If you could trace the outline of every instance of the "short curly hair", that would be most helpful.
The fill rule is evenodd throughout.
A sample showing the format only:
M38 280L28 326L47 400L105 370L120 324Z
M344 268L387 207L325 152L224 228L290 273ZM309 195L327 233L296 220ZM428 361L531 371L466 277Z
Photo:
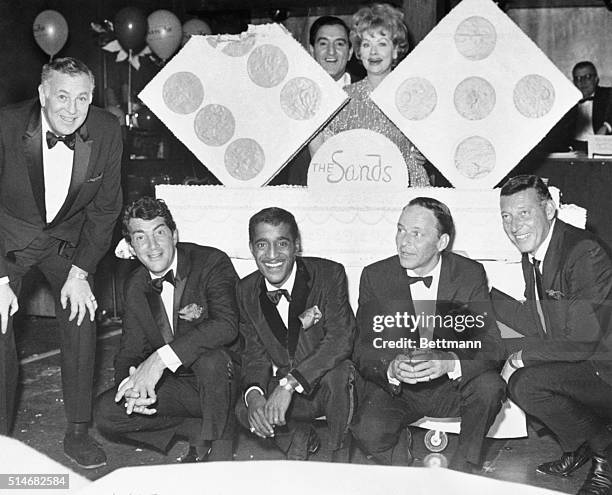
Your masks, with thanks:
M357 58L364 32L379 29L387 34L398 51L398 58L396 62L402 60L409 50L408 29L404 21L404 14L402 10L387 3L375 3L361 8L353 15L351 24L350 39Z
M173 233L177 229L176 224L168 207L162 199L157 199L145 196L135 200L130 204L124 208L122 219L122 235L127 242L131 244L131 239L129 225L131 219L153 220L158 217L163 218L167 226Z

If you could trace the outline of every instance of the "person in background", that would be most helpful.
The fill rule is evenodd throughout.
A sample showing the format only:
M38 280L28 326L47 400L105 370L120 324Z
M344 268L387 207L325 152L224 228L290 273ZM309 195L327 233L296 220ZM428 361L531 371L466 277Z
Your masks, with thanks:
M342 87L351 83L351 74L346 70L347 64L353 53L349 37L349 28L343 20L334 16L323 16L316 19L311 26L309 33L309 49L310 53L323 69ZM307 185L307 176L311 158L308 146L305 145L273 180L270 185L288 184L293 185Z
M33 267L38 267L50 284L54 295L60 338L63 398L68 424L63 444L65 455L82 467L93 468L106 464L106 454L87 433L91 418L96 337L94 317L98 305L91 286L91 277L110 244L114 226L122 204L120 179L122 148L121 130L116 117L91 105L95 81L92 71L82 62L73 58L59 58L43 66L37 98L4 108L0 112L0 433L9 434L12 427L18 371L12 316L17 310L22 277Z
M394 125L370 98L370 94L385 78L409 50L408 31L402 10L385 3L375 3L360 9L353 15L350 36L353 49L366 70L366 77L362 80L345 87L350 100L320 133L309 144L311 155L315 153L324 142L332 136L341 132L359 128L372 130L385 136L398 147L407 165L409 187L420 187L429 186L430 182L425 166L426 160L418 150L398 128Z

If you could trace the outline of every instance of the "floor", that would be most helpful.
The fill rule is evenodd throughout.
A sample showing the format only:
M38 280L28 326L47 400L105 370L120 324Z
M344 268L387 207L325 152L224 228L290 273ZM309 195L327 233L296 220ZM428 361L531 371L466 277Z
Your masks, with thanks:
M57 326L54 318L38 318L28 317L19 319L16 323L19 352L22 360L20 398L14 433L14 437L92 480L100 477L120 467L153 464L171 464L187 449L187 444L181 441L177 442L166 455L129 445L110 442L93 429L93 434L108 454L108 464L101 468L90 470L81 469L63 455L62 442L65 424L61 392L59 358L56 349ZM565 479L540 475L534 471L538 463L558 457L561 452L554 440L548 435L540 436L530 428L529 439L488 440L483 476L557 490L566 493L576 493L589 467L583 467L570 478ZM109 322L98 325L98 346L95 387L96 394L111 386L113 357L119 342L120 327ZM235 452L235 460L267 460L282 459L282 455L272 447L246 434L240 433ZM423 444L424 431L415 427L413 433L416 464L421 466L428 453ZM450 442L444 454L450 457L456 447L457 435L450 435ZM312 459L320 461L329 460L329 453L322 449ZM316 426L320 436L325 437L325 426L322 422ZM356 458L366 460L357 453Z

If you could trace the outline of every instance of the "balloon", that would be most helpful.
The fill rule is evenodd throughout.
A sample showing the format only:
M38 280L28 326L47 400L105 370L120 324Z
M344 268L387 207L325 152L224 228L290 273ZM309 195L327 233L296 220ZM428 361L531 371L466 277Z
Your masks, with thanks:
M147 28L147 23L146 18L140 9L133 7L123 7L117 14L114 21L114 31L120 44L124 50L136 50L142 48L145 43L145 39Z
M182 27L183 34L182 45L183 45L188 41L191 36L196 35L209 35L213 33L210 27L206 22L199 19L192 19L185 22Z
M36 17L33 24L33 34L36 42L45 53L52 57L61 50L67 40L68 34L68 25L65 19L59 12L52 10L45 10Z
M173 54L179 46L182 38L182 28L179 19L171 12L167 10L158 10L149 15L148 20L148 33L146 39L147 43L153 52L160 58L165 61Z

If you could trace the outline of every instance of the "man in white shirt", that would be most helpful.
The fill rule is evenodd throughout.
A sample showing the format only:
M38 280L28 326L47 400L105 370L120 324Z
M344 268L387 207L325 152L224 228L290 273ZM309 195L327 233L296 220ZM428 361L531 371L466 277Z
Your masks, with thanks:
M38 98L0 109L0 434L9 434L12 427L18 366L13 329L13 315L17 310L22 277L33 267L38 267L50 284L56 301L55 311L60 331L63 399L68 423L63 445L65 454L83 468L93 468L106 464L105 453L88 434L92 405L96 334L93 322L97 304L88 279L107 250L122 202L120 182L122 143L120 127L113 115L91 105L95 78L87 65L73 58L58 58L43 67Z
M556 207L546 186L538 176L520 175L511 178L501 188L500 207L504 231L522 254L522 269L525 282L525 301L518 302L493 287L491 294L497 318L520 334L521 338L504 340L509 354L505 368L510 398L526 412L542 421L555 435L563 450L562 458L539 465L537 471L549 475L568 476L592 458L591 469L580 491L580 495L609 494L612 487L612 433L608 426L612 420L612 270L612 262L600 243L592 234L567 224L556 218Z
M396 237L397 255L367 266L361 276L357 318L359 334L355 349L355 361L362 376L367 380L366 389L351 429L358 445L377 462L383 464L410 464L412 460L407 426L424 416L443 417L462 417L458 448L450 463L451 468L468 472L477 472L480 467L483 440L501 406L505 393L505 385L497 370L501 349L499 332L494 321L489 318L491 312L485 271L479 263L448 251L454 234L453 220L447 206L433 198L419 197L410 201L399 218Z
M260 438L271 438L290 460L304 460L318 449L318 439L311 425L312 420L325 414L329 431L328 447L333 461L347 463L349 451L347 432L354 408L355 369L349 358L353 347L355 323L349 301L346 275L342 265L326 259L299 256L301 244L297 224L292 214L280 208L265 208L250 218L249 226L250 249L259 269L242 279L237 286L237 298L240 311L240 332L244 340L242 387L244 399L237 402L236 413L242 425Z
M233 265L226 254L214 248L188 243L178 243L178 233L170 212L163 201L145 197L134 202L125 209L123 220L123 235L129 244L131 253L143 264L126 281L122 340L115 361L115 382L117 386L101 395L96 408L96 424L101 431L151 445L162 451L167 450L175 436L183 436L189 440L190 447L182 462L198 462L206 460L232 460L232 444L234 429L233 409L237 393L238 365L238 320L234 289L237 278Z

